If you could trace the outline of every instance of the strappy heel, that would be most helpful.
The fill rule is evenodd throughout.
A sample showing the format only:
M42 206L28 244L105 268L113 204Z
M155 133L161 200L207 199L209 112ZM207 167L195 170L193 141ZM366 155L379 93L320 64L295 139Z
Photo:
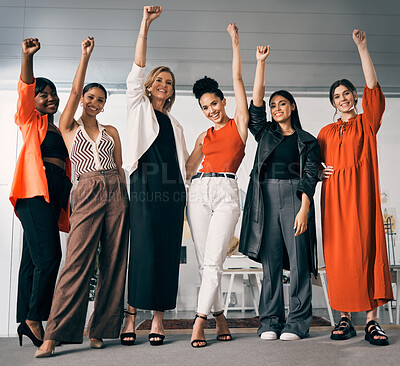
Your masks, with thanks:
M232 339L232 335L230 333L226 333L224 334L217 334L216 340L217 339L219 341L231 341ZM226 322L226 319L224 315L223 316L224 311L222 309L220 312L214 313L212 314L214 318L216 318L222 315Z
M207 346L207 341L204 339L195 339L191 341L191 346L194 348L202 348ZM203 316L196 313L192 324L194 326L195 323L197 318L200 318L204 320L207 320L207 316ZM194 343L197 343L197 345L194 345Z
M135 342L136 338L136 333L134 332L125 332L120 334L120 341L121 345L128 346L133 346ZM136 316L137 314L137 312L132 313L128 311L124 311L125 314L130 314L128 315ZM129 340L126 338L133 338L133 340Z
M389 342L388 337L377 321L373 320L371 320L366 324L365 331L365 340L369 342L369 343L373 345L384 346L389 345ZM376 336L381 336L386 337L383 339L379 339L373 338Z

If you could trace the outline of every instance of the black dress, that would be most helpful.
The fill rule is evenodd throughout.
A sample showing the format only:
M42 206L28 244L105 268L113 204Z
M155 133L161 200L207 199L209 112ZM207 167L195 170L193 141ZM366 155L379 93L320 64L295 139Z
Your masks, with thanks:
M128 279L128 304L136 308L161 311L175 308L178 285L178 280L186 193L184 184L179 167L173 130L169 116L155 110L160 129L157 138L139 160L138 167L130 177L130 211L131 245Z

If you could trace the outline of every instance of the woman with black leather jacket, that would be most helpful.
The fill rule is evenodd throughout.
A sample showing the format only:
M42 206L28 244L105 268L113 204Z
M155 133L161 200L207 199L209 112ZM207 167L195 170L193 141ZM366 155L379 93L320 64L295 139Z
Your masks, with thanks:
M266 340L296 340L307 337L312 319L312 308L311 303L312 293L310 272L317 274L315 221L313 197L318 179L318 168L320 161L320 152L317 140L310 134L302 129L295 101L291 94L283 90L272 93L269 102L273 122L267 122L266 117L264 97L265 89L265 63L270 51L269 46L258 46L257 51L257 64L250 113L249 129L256 139L258 146L245 202L239 250L244 254L263 264L263 281L259 308L261 324L257 334ZM290 305L288 317L285 321L285 314L283 292L282 270L290 268Z

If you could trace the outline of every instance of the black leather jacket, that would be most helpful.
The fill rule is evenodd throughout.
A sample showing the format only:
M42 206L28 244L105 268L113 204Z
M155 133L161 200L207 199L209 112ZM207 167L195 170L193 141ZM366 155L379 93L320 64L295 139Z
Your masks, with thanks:
M256 108L251 101L249 110L250 114L249 129L254 136L258 144L253 168L250 177L250 181L247 191L240 237L239 251L254 260L260 262L259 253L262 241L264 220L264 204L260 182L260 172L263 164L268 157L284 138L277 122L267 122L266 118L265 105ZM304 130L295 128L298 138L298 145L300 160L300 181L297 188L297 195L300 200L303 193L307 194L311 202L308 220L308 227L310 240L309 253L310 272L317 276L317 255L315 213L313 199L316 185L318 181L318 167L321 161L319 145L316 138ZM289 269L288 259L284 257L284 268Z

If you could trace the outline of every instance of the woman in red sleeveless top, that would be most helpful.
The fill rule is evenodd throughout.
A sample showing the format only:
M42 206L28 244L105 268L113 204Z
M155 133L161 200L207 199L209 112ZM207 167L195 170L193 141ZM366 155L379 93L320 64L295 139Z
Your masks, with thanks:
M189 194L187 213L188 220L194 242L201 280L201 284L199 292L197 311L194 321L191 344L194 348L207 346L204 333L204 327L208 314L213 310L213 315L216 319L217 339L221 341L228 341L232 340L223 312L220 286L223 263L240 214L238 188L235 174L244 156L244 150L247 137L247 126L249 117L246 95L242 78L240 49L238 29L232 22L227 29L232 39L233 57L232 68L234 92L237 105L234 120L228 117L225 110L226 100L216 81L208 77L198 80L193 87L193 91L205 116L214 123L212 127L198 137L193 151L186 164L187 176L192 178ZM199 173L195 173L204 156L203 166Z

